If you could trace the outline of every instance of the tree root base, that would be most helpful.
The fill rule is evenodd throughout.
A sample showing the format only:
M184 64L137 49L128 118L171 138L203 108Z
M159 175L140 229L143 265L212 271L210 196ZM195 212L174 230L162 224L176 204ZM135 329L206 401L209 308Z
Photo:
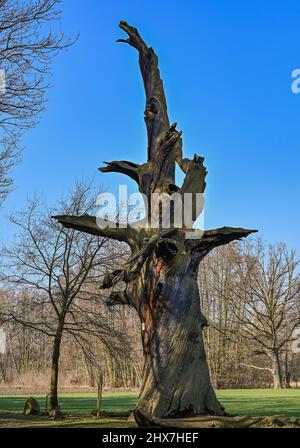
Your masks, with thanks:
M247 428L253 426L253 425L261 427L281 427L285 426L290 427L300 426L300 419L283 416L260 417L240 416L216 416L212 415L191 417L187 418L158 418L140 410L136 410L134 413L134 417L136 422L139 427L154 427L177 428L233 428Z

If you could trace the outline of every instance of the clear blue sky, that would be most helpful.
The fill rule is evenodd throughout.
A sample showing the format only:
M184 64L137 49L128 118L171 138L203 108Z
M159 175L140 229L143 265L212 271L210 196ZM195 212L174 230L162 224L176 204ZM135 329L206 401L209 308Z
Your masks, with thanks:
M3 212L7 213L24 207L27 198L40 193L50 205L79 178L96 176L96 183L113 192L116 184L126 182L126 177L110 174L102 174L95 171L102 161L124 159L143 162L146 156L146 137L143 119L144 99L142 83L138 69L136 52L131 47L114 42L124 34L118 27L119 20L124 19L138 28L146 41L158 54L167 97L170 119L178 122L178 128L183 130L184 152L189 157L196 152L206 157L206 164L209 172L207 180L205 227L210 228L226 225L257 228L266 240L273 242L284 240L291 247L300 248L299 223L300 219L299 200L300 192L299 173L300 151L300 96L291 92L291 72L300 66L299 40L300 36L300 2L268 0L224 1L159 0L145 1L115 0L111 2L95 0L75 1L63 0L63 30L72 35L80 30L80 39L69 51L60 55L53 64L52 89L48 94L49 102L38 126L27 133L23 140L26 148L22 163L14 171L15 189L6 202ZM0 219L0 237L11 235L13 231L5 220Z

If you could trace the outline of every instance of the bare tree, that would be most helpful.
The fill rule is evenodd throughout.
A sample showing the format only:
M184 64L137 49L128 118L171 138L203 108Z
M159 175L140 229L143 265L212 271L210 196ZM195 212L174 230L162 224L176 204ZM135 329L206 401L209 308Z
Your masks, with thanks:
M75 387L79 386L96 387L99 372L103 373L103 386L115 388L129 388L138 387L141 381L142 359L139 323L132 310L121 307L107 307L105 300L97 282L92 288L90 294L80 295L80 299L72 307L72 317L68 318L69 323L68 331L64 331L60 354L59 381L60 389L66 386ZM21 386L25 388L33 387L46 392L51 364L53 338L31 326L23 325L23 322L39 322L42 315L45 322L52 320L52 309L47 301L37 297L40 293L34 288L18 287L15 291L7 289L0 289L0 330L4 329L6 336L6 352L0 355L0 385ZM107 264L106 256L103 260L103 265ZM120 255L114 251L113 255ZM17 320L11 316L17 316Z
M300 278L297 269L299 262L296 258L294 251L289 251L284 244L279 244L266 248L261 240L257 240L255 244L251 243L242 245L235 251L231 266L232 273L229 288L221 288L222 283L219 276L223 273L219 270L214 271L215 276L219 277L219 281L214 283L218 295L230 305L231 312L238 327L231 327L231 338L237 332L240 344L248 345L250 353L258 359L262 358L266 361L261 365L244 361L243 366L268 372L272 375L274 389L283 386L283 377L281 355L286 351L287 345L291 342L293 331L299 323L299 316L297 305L300 295Z
M203 258L216 247L249 235L253 230L237 228L225 228L206 231L201 239L193 239L186 235L186 231L195 234L191 228L175 228L175 216L172 211L170 215L171 229L163 229L162 219L159 226L121 228L100 227L95 217L89 216L60 215L56 218L66 227L97 235L105 236L128 243L132 251L133 255L122 268L107 275L102 288L111 288L121 281L126 283L125 290L114 291L111 296L111 303L130 305L138 312L141 322L144 357L143 381L135 415L139 424L144 424L146 415L167 416L210 414L224 415L224 409L218 401L211 384L202 336L202 328L205 321L201 313L197 280L198 267ZM145 119L148 137L148 161L141 165L126 161L112 161L100 171L123 173L136 181L139 189L148 199L148 218L151 219L151 199L153 193L172 195L175 191L183 197L185 193L190 193L194 199L205 190L206 169L204 165L204 158L197 155L192 159L183 158L181 132L176 130L176 124L170 125L163 85L158 67L158 59L153 49L148 47L136 29L122 21L119 26L128 34L128 38L118 40L128 44L137 49L139 56L139 64L144 84L146 96ZM175 168L176 162L186 175L182 187L175 186ZM197 219L198 213L195 199L192 206L193 219Z
M3 202L9 193L11 189L13 181L10 175L11 170L18 160L18 152L16 149L16 143L15 139L5 137L2 140L2 148L0 151L0 207Z
M45 77L49 72L52 59L61 50L71 45L72 41L65 38L59 27L59 21L61 14L57 7L61 0L30 0L25 2L21 0L0 0L0 68L5 77L5 85L1 86L0 101L0 202L4 200L12 185L12 180L9 175L13 164L17 161L19 153L17 145L20 136L23 131L34 126L40 113L44 110L45 100L45 95L48 85Z
M245 369L240 364L244 359L248 347L242 346L239 334L239 326L231 309L231 303L228 297L235 286L235 280L234 267L236 252L236 244L219 248L209 255L200 266L199 271L199 288L201 304L201 308L207 320L207 324L205 328L204 334L207 347L208 361L214 386L219 389L244 386L245 377L244 373Z
M49 217L56 210L43 210L36 201L32 201L25 212L20 213L11 218L12 222L19 228L19 235L17 242L3 249L3 255L2 278L4 283L18 289L31 291L28 297L31 311L26 313L27 319L17 303L14 309L6 310L2 315L2 319L7 322L12 320L35 331L40 331L53 339L53 344L50 391L51 414L55 416L58 412L58 386L59 362L63 335L67 334L75 338L81 347L88 335L92 335L110 351L117 350L117 344L112 343L118 336L118 332L107 325L101 314L99 306L98 310L89 306L90 302L102 299L95 285L96 279L104 275L108 266L111 266L111 259L116 256L111 245L107 254L107 238L96 238L63 228ZM90 195L90 185L79 184L68 198L61 201L58 207L69 213L85 213L94 208L94 203Z

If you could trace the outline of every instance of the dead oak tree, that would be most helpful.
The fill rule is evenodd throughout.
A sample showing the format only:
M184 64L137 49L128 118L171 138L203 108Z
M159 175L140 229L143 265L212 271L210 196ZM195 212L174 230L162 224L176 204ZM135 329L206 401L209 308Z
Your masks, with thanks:
M198 264L214 248L249 235L253 231L240 228L223 228L205 231L201 239L187 239L185 231L194 232L190 229L173 227L169 229L145 227L111 228L99 228L96 217L88 216L71 216L62 215L54 217L66 227L89 233L108 237L128 243L133 254L122 268L108 275L103 283L102 288L111 288L121 281L125 283L126 289L112 292L109 304L121 304L133 306L138 313L142 324L142 339L144 355L143 381L136 410L158 417L207 414L224 415L224 409L217 399L211 383L202 336L202 328L205 324L205 317L201 314L197 278ZM128 39L119 39L137 49L139 56L139 64L144 84L146 96L145 119L148 137L148 161L140 165L126 161L113 161L99 171L123 173L136 181L140 192L144 194L150 204L152 193L193 193L203 193L205 189L206 168L203 163L204 159L197 155L191 160L182 157L182 143L181 132L176 130L176 124L170 125L163 85L158 67L158 59L153 49L147 46L135 28L121 20L120 27L129 35ZM175 185L175 166L176 162L185 174L184 182L180 188ZM192 213L195 220L195 199Z

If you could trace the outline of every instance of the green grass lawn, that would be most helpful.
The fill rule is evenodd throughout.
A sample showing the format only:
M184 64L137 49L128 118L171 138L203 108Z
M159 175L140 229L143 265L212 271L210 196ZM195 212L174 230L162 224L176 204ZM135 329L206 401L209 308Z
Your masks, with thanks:
M300 389L284 389L280 390L264 389L240 389L238 390L227 390L217 391L217 395L227 412L240 415L261 416L284 415L300 418Z
M59 395L59 404L62 411L73 415L85 415L90 414L92 410L96 408L96 394L90 393L82 393L76 394L69 393ZM125 412L131 409L134 409L137 398L137 393L127 392L114 392L112 393L104 393L102 401L102 410L112 412ZM30 396L26 395L0 395L0 416L2 412L15 412L22 411L26 400ZM41 411L45 411L45 403L46 399L45 395L33 394L32 396L40 402Z
M108 427L129 425L125 418L110 418L104 419L100 422L91 417L90 412L96 408L96 394L88 393L82 393L80 394L62 394L60 397L60 406L63 411L70 415L70 417L60 422L54 422L50 421L45 417L23 417L22 412L25 401L28 396L24 395L0 395L0 426L51 426L55 425L64 426L101 426ZM226 411L232 414L256 416L261 416L284 415L300 418L300 389L286 389L280 390L258 389L246 389L242 390L226 390L218 391L217 394L219 399L225 407ZM129 392L114 392L112 393L104 393L102 404L102 410L105 411L118 413L127 411L134 408L137 398L137 393ZM45 395L33 395L39 400L42 412L45 408ZM130 426L135 426L131 422Z

